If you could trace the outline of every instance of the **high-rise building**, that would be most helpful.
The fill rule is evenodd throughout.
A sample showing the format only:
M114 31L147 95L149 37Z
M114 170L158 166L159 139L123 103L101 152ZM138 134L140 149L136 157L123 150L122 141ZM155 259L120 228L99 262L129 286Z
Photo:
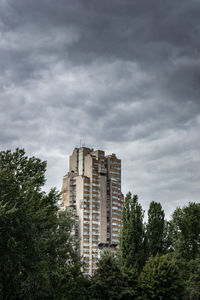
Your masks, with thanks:
M75 235L79 241L79 251L84 260L84 273L91 275L94 271L96 267L96 263L102 248L108 247L115 251L119 243L119 237L121 222L121 213L123 201L123 196L121 192L121 160L117 158L115 154L105 156L104 151L90 149L85 147L75 148L70 158L69 165L69 172L63 177L62 196L62 208L70 207L76 220Z

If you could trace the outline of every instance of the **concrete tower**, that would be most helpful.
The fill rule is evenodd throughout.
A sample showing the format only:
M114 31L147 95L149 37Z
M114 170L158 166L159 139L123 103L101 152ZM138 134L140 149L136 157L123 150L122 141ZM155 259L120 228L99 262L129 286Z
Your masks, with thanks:
M85 147L75 148L70 158L69 167L69 172L63 177L62 196L62 208L71 208L75 219L75 237L79 240L80 248L80 254L84 259L84 273L91 275L96 268L96 263L102 248L108 247L115 251L119 243L119 235L121 223L121 213L123 200L123 196L121 192L121 161L113 154L106 157L104 151L90 149Z

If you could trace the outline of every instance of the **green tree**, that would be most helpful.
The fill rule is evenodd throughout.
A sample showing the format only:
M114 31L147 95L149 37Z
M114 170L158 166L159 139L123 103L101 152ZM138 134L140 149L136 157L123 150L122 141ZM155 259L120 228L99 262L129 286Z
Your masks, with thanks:
M148 255L149 256L154 256L158 253L159 254L163 254L164 248L164 235L165 221L164 219L165 215L163 210L161 204L153 201L150 204L148 212L148 219L147 230L146 234L147 234Z
M154 257L150 257L143 269L139 277L140 295L139 299L144 300L149 300L153 299L158 300L160 299L165 300L179 300L183 299L184 293L183 284L180 275L179 270L176 264L175 260L173 260L167 255L161 256L157 255Z
M187 260L193 260L199 257L200 251L200 203L189 203L189 205L182 208L177 208L174 212L172 217L173 235L173 245L175 249L177 255Z
M196 258L195 260L191 260L187 263L185 265L184 272L187 273L188 273L187 279L185 282L186 286L186 290L187 294L186 299L193 300L200 300L200 258Z
M91 299L89 292L90 286L90 279L83 275L83 274L80 269L80 264L74 264L67 268L63 268L62 272L58 275L56 282L55 292L56 296L55 299L60 300L75 300L73 299L82 300L86 300Z
M170 253L174 251L173 238L173 226L171 221L169 221L165 220L165 223L163 235L163 253L165 254Z
M6 151L0 152L0 299L54 299L56 294L54 294L56 282L55 280L62 271L78 261L73 240L71 233L73 223L68 212L58 212L58 208L57 203L60 198L59 194L54 188L47 194L41 190L45 181L46 162L34 157L28 158L25 154L24 150L16 149L16 152Z
M200 284L200 267L199 269L200 261L200 203L190 203L182 208L178 208L175 210L169 223L169 228L168 232L170 236L172 247L174 251L172 254L175 258L180 269L182 278L186 287L185 300L200 300L200 292L199 288Z
M145 262L144 235L144 230L143 219L144 213L141 206L138 202L138 198L137 195L132 196L130 192L126 196L122 212L122 224L120 238L120 249L122 264L125 268L134 269L140 271Z
M97 269L92 277L91 282L92 299L112 300L119 299L133 299L129 298L131 293L128 288L127 284L127 280L126 276L122 272L119 263L116 256L108 250L103 252L101 257L97 264Z
M130 300L138 299L139 292L138 287L138 270L132 268L132 269L127 268L123 268L123 273L126 280L126 281L128 288L126 288L126 295L125 299L132 299Z

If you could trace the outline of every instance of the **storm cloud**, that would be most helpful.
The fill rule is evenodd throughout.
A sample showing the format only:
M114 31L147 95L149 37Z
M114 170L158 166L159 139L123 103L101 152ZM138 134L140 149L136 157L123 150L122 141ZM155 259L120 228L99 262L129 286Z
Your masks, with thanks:
M156 0L151 1L145 0L61 0L57 1L47 0L0 0L0 150L24 147L28 154L38 156L48 162L46 190L52 186L61 187L62 177L68 170L68 157L75 146L80 145L80 140L88 147L103 149L108 154L114 152L122 161L122 189L125 194L129 190L138 195L143 206L146 211L151 200L160 201L168 217L177 206L182 206L189 201L199 201L200 155L200 30L200 2L196 0L170 0L166 1Z

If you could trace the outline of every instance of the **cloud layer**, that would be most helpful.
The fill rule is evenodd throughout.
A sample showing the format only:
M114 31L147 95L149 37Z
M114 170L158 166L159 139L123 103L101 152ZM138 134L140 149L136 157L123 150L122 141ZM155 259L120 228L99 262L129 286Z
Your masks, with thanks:
M122 159L122 172L123 192L130 190L137 194L146 211L151 200L161 201L168 217L177 206L181 206L190 201L199 201L200 155L200 143L199 139L200 123L200 2L196 0L169 1L153 0L109 0L44 1L34 0L0 0L0 135L1 149L25 148L29 155L36 155L48 161L47 180L46 188L56 186L60 189L62 178L68 168L68 157L81 140L88 146L105 150L107 154L114 152Z

